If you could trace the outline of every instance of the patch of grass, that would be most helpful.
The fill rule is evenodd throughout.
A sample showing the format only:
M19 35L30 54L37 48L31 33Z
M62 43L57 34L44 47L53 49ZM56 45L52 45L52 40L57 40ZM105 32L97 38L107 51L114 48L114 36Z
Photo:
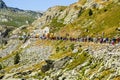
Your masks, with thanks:
M60 8L60 12L61 11L65 10L67 7L68 6L60 6L59 10Z
M113 80L120 80L120 76L116 76L118 77L113 78Z
M8 19L8 22L0 22L0 25L5 25L10 26L19 27L26 24L26 21L28 21L30 25L35 19L35 17L36 13L31 14L33 13L29 13L25 12L27 13L19 12L13 12L9 10L5 9L7 10L0 10L0 15L5 16L6 19Z
M55 32L59 30L61 30L59 29L65 26L65 24L63 24L63 20L62 18L59 22L57 18L53 18L52 21L49 26L50 26L51 30L51 32Z
M74 50L74 44L71 44L70 46L71 50Z
M0 58L0 62L1 62L17 54L18 52L19 54L22 50L23 49L19 49L12 52L12 53L2 58Z
M92 69L96 68L98 64L96 63L95 63L89 67Z
M41 80L46 76L50 76L50 73L44 73L41 71L36 74L37 75L32 76L33 78Z
M13 69L16 68L20 67L20 65L18 64L16 65L15 65L4 68L5 71L8 72Z
M81 14L78 19L75 20L72 24L73 25L69 24L65 26L65 27L61 29L61 33L63 31L65 32L61 34L64 34L66 32L70 33L68 34L76 33L77 36L78 33L80 36L96 36L94 37L98 36L102 36L103 31L104 33L105 38L106 36L108 37L112 37L118 34L119 34L115 29L118 27L120 27L120 13L119 15L120 11L120 6L114 3L108 3L110 4L105 7L106 8L100 9L91 9L92 11L92 15L90 16L89 17L89 12L91 12L89 9L82 10ZM73 37L76 36L74 35L70 35ZM86 31L87 29L87 33Z
M84 52L84 53L81 54L77 56L78 57L74 59L73 62L70 63L65 67L70 70L85 62L85 61L89 59L89 54Z
M23 71L30 70L37 71L38 69L42 69L41 68L45 63L45 61L41 61L43 62L39 62L38 64L34 64L33 66L28 67L21 70L19 71L21 72L25 72Z
M49 58L53 60L55 60L63 58L67 56L71 56L73 54L69 52L58 52L60 53L55 53L50 56Z
M79 4L84 5L85 4L87 0L79 0Z
M19 27L26 24L26 20L27 21L30 23L31 23L36 19L34 19L30 17L19 17L15 16L17 17L11 17L14 19L12 21L4 22L0 22L1 25L5 25L10 26Z
M106 70L104 70L98 78L101 80L108 76L112 73L110 69Z
M100 62L99 61L95 62L95 63L90 65L90 68L89 75L92 75L93 73L97 72L99 68L103 65L103 62ZM93 60L92 59L92 61L93 61Z

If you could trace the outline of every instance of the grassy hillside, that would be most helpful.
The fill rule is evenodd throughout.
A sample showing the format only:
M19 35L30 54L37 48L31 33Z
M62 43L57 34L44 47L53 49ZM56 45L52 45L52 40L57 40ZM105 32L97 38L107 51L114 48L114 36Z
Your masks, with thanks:
M120 7L119 5L114 3L111 3L105 7L101 9L88 9L82 10L82 12L80 16L73 22L67 25L63 28L62 27L60 31L63 32L63 30L66 34L66 32L72 35L73 37L72 33L74 33L78 35L79 36L84 36L88 35L93 36L102 36L102 34L103 32L105 37L106 36L111 37L116 35L119 34L119 31L115 30L119 27L120 27Z
M29 23L30 25L38 16L36 15L40 15L40 13L34 12L20 11L14 11L10 9L1 9L0 12L0 16L1 22L0 20L0 25L5 25L10 26L19 27L26 24ZM1 21L5 19L8 21ZM26 23L26 22L27 22L27 23Z

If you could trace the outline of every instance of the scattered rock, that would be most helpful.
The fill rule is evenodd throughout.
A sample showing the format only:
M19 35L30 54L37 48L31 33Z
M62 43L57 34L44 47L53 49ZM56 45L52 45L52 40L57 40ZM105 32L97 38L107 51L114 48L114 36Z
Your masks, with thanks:
M49 60L46 60L46 62L47 64L43 66L42 65L41 71L44 72L44 73L52 68L53 68L53 61Z
M71 59L70 57L66 57L64 58L59 60L54 62L54 64L53 62L54 68L55 70L59 70L60 69L64 67L62 66L65 66L67 62Z

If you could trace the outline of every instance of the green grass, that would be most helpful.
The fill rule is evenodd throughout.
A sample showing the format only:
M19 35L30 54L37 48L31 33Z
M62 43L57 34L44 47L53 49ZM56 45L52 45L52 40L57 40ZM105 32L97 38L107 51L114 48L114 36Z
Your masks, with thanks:
M118 25L120 21L120 13L119 15L120 11L120 9L119 11L120 6L113 4L112 4L110 5L106 8L108 10L105 12L104 13L104 9L100 10L101 13L96 12L95 16L96 24L97 27L94 29L92 30L91 28L91 32L98 33L96 32L100 33L104 32L106 37L107 36L109 36L107 35L114 36L116 34L116 33L115 29L120 26ZM108 29L112 29L113 30L108 30ZM113 34L114 32L115 34Z
M87 0L79 0L79 2L82 6L83 5L85 4Z
M110 69L106 70L103 70L105 71L101 72L100 76L97 78L101 79L99 80L106 79L110 76L110 74L114 72L115 71L113 71Z
M90 17L89 15L89 11L91 10L87 9L83 10L81 13L81 14L78 19L74 20L74 21L71 26L71 24L66 25L66 27L62 28L61 32L62 31L68 32L70 33L74 33L74 31L80 30L81 34L79 33L77 33L81 35L79 36L88 36L86 35L93 36L97 36L99 33L99 36L102 36L103 31L105 33L104 36L111 37L115 36L116 35L120 33L114 29L116 29L116 28L120 27L120 7L119 5L114 3L110 3L110 4L105 7L106 8L100 9L92 9L93 14ZM85 31L88 30L88 32ZM73 25L75 26L72 26Z
M17 16L19 17L15 16L10 16L12 19L12 21L4 22L0 22L1 25L5 25L10 26L19 27L26 24L26 20L27 21L30 23L32 23L35 19L29 16L24 17L26 16Z
M84 52L84 53L81 54L76 56L76 58L70 63L65 67L69 70L70 70L74 68L83 63L90 58L89 54Z
M63 24L63 19L61 20L59 21L61 22L57 21L57 18L53 18L52 21L49 26L51 27L51 32L55 32L59 30L61 30L59 29L65 26L65 24Z
M0 22L0 25L5 25L10 26L19 27L26 24L26 21L28 21L30 25L35 19L35 15L37 14L32 13L34 14L30 13L25 12L27 13L15 12L13 12L9 10L5 9L6 10L0 10L0 15L5 16L6 19L7 17L8 21L9 22Z
M22 49L20 48L19 47L22 45L20 44L19 43L18 48L18 49L14 51L8 55L2 58L0 58L0 62L4 62L2 61L9 59L7 58L11 58L11 57L16 55L17 53L21 53Z

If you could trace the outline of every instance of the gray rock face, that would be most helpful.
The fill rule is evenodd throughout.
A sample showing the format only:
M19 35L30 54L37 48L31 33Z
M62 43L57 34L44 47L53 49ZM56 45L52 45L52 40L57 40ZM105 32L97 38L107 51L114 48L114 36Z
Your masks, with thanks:
M65 67L65 65L70 59L70 57L66 57L60 60L56 61L55 61L53 65L54 65L54 69L57 70L63 68L64 65Z
M38 27L36 28L44 26L45 24L51 22L53 18L54 18L58 17L61 13L61 8L60 10L61 6L54 6L56 7L52 7L47 10L43 15L42 17L41 17L37 20L32 23L33 26L34 24L34 27Z
M77 9L74 5L71 7L66 7L66 8L62 10L61 8L64 8L61 6L57 6L50 8L44 13L42 17L41 17L37 20L35 22L34 21L32 25L36 26L34 27L39 27L40 28L46 24L47 23L49 23L53 20L51 19L57 18L57 22L60 22L64 24L67 24L74 21L76 19L77 19L80 14L82 10L83 9L79 6L77 6Z
M0 8L7 8L6 4L1 0L0 1Z
M52 68L53 68L53 61L49 60L46 60L46 62L47 64L43 66L42 65L41 71L44 72L44 73Z
M57 21L63 23L64 24L68 24L72 22L79 17L82 11L82 10L90 8L99 8L97 9L105 7L100 3L103 3L107 1L108 0L100 1L102 2L97 2L93 0L86 0L85 4L83 5L81 5L78 3L71 4L71 5L67 7L62 10L61 9L62 7L61 6L57 6L50 8L44 13L42 17L41 17L37 20L34 22L33 23L34 26L37 27L41 28L43 26L47 23L50 23L53 18L57 18Z
M23 48L25 49L21 52L20 57L20 64L24 65L20 67L13 70L14 71L18 71L18 70L27 68L28 66L31 67L35 64L38 64L40 62L48 59L51 53L52 49L52 47L50 46L44 46L44 48L42 44L39 46L33 46L34 42L35 41L30 41L29 43L31 44L25 45L27 46ZM29 46L31 47L28 47Z
M58 20L63 19L64 18L64 24L67 24L74 21L75 19L77 19L80 14L82 10L82 8L76 5L76 7L73 6L71 7L66 8L65 10L62 12L62 14L58 17ZM77 7L77 8L76 8Z
M17 49L18 45L19 45L19 41L14 40L14 41L13 43L13 40L8 43L8 47L7 47L1 51L0 52L0 57L4 57L10 54Z
M111 45L98 47L100 48L98 50L94 50L90 52L93 56L99 60L101 60L99 59L103 60L104 64L105 65L101 67L98 71L99 72L104 69L112 68L113 69L117 72L120 70L118 70L120 67L120 63L119 65L120 57L120 53L119 49L120 51L120 47L118 44L114 46Z

